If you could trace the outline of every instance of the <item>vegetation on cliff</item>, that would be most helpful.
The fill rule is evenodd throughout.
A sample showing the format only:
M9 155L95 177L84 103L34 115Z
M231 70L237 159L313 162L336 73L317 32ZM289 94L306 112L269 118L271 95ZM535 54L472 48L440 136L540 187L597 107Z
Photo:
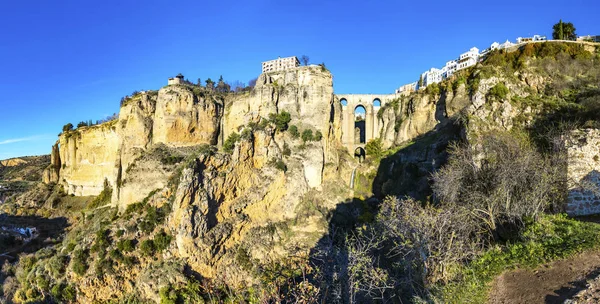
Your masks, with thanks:
M565 188L565 155L557 141L568 129L598 126L600 56L597 49L577 44L531 43L513 52L492 52L485 61L440 84L386 104L377 115L394 139L392 146L384 135L366 144L367 161L360 165L347 152L337 149L335 138L308 123L294 120L293 110L255 116L221 141L224 154L212 143L174 147L161 143L147 148L126 165L116 167L120 181L112 187L107 179L98 197L71 197L60 183L40 186L2 207L13 214L30 213L68 220L70 227L64 232L64 221L31 250L18 251L18 259L4 262L0 276L3 298L18 302L74 302L93 301L119 303L283 302L287 303L340 302L344 303L411 302L484 302L487 283L505 269L535 265L600 245L598 226L569 219L561 214ZM155 167L169 179L142 185L147 196L119 209L109 203L114 195L124 195L123 186L134 184L136 178L147 181L145 173ZM186 83L172 94L190 93L191 105L202 99L221 102L225 93ZM272 97L285 87L301 92L298 88L262 77L258 83ZM345 184L352 171L356 173L353 193ZM122 106L131 106L144 94L134 94ZM427 116L425 127L407 132ZM72 125L63 131L76 132Z

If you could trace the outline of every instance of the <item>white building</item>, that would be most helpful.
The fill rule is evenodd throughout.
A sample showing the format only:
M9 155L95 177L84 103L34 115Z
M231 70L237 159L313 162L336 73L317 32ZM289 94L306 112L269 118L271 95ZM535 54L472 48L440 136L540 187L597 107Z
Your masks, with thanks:
M457 71L473 66L478 62L479 56L479 51L476 47L472 47L469 51L464 53L459 56L459 59L456 68Z
M180 73L176 76L168 79L168 85L174 85L183 84L184 82L184 76Z
M596 42L600 42L600 35L592 36L594 35L588 35L586 36L580 36L575 40L580 41Z
M278 59L262 62L262 73L277 71L281 71L291 69L299 66L300 62L296 56L291 56L293 57L289 57L283 58L279 57Z
M415 82L407 84L406 84L399 87L395 92L396 94L407 93L411 92L416 91L418 83L419 82Z
M423 87L425 87L431 84L441 82L442 80L442 70L434 68L431 68L431 69L425 72L421 75L423 83Z
M448 61L442 69L442 78L445 79L452 76L457 70L458 62L457 60L450 60L452 61Z
M531 37L519 37L517 38L517 42L518 44L527 42L536 41L546 41L546 36L536 35L535 35Z

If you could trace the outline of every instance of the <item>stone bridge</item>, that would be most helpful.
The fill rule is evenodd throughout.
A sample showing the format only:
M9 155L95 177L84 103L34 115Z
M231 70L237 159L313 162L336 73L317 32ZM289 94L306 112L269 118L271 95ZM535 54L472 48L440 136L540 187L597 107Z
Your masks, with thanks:
M364 149L365 145L369 140L380 137L383 122L377 118L377 114L380 108L394 99L401 96L398 94L335 94L342 105L342 142L349 152L364 157L365 153ZM358 107L363 107L365 111L364 121L356 121L355 113Z

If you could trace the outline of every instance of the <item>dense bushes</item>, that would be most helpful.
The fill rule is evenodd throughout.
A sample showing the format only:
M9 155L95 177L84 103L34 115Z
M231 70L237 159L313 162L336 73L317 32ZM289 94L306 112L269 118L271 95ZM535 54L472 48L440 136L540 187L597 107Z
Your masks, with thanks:
M504 100L508 94L509 92L508 88L502 83L498 83L488 91L488 96L497 100Z
M235 146L235 143L239 141L241 137L240 136L238 133L234 132L231 134L230 134L226 141L223 144L223 148L226 153L232 153Z

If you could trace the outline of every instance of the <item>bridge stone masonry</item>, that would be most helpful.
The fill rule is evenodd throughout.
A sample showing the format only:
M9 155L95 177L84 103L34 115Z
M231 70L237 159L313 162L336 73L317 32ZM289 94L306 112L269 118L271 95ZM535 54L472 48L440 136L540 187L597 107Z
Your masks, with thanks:
M402 94L335 94L342 106L342 144L347 148L349 152L353 153L358 156L364 157L365 153L364 146L372 139L380 137L381 131L383 127L383 122L378 119L377 114L380 108L394 99L399 98ZM365 116L363 121L357 121L355 113L359 107L365 108Z

